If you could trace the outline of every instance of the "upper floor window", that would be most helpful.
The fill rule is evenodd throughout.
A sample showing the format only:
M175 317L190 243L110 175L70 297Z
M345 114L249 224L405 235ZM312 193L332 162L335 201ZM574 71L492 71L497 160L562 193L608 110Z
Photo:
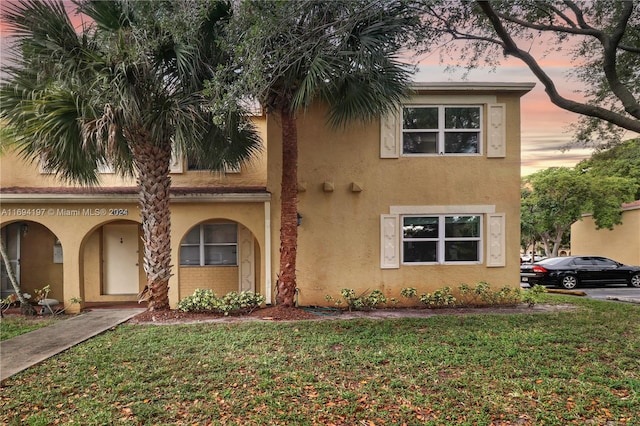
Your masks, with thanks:
M482 112L481 106L457 106L409 106L403 108L402 127L402 155L457 154L481 154L481 134Z
M182 240L180 248L180 265L187 266L213 266L218 265L233 266L237 266L237 225L234 223L205 223L193 227Z
M462 262L471 263L477 263L481 261L481 215L452 216L446 215L422 216L402 216L402 260L404 264L411 263L417 264Z

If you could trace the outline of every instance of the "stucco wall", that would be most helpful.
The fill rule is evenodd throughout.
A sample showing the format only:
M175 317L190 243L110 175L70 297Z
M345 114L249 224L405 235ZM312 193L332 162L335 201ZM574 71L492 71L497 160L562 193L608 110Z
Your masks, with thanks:
M380 158L380 125L378 121L368 125L354 124L345 129L331 130L325 125L324 110L317 108L300 115L298 122L299 159L298 180L307 189L299 193L299 213L303 216L298 239L297 274L300 305L326 304L325 295L338 296L341 288L352 288L358 291L382 289L388 297L399 297L400 288L413 286L420 292L428 292L444 286L456 287L462 283L474 284L481 280L497 286L519 286L520 125L519 93L492 97L493 102L506 103L506 127L507 157L490 159L485 156L449 156ZM506 267L490 268L485 265L402 265L397 269L380 269L380 215L389 213L390 206L413 206L491 205L506 217ZM273 236L272 243L274 275L278 270L280 200L278 196L281 176L281 132L277 117L269 121L269 150L268 189L273 195L272 206ZM334 192L325 192L322 185L330 181L335 187ZM352 182L362 186L363 192L351 192ZM456 95L492 96L476 92ZM440 100L444 93L433 93ZM485 221L484 233L486 242L487 225ZM468 104L474 104L473 98L468 98ZM486 151L486 130L484 134Z
M21 290L35 296L34 290L43 288L44 286L49 285L51 290L48 297L52 298L61 299L63 294L63 268L61 263L54 263L53 256L54 244L56 236L45 227L34 222L27 222L28 232L21 238L21 248L20 267L22 279L21 282Z
M584 216L581 221L574 223L571 228L571 249L572 255L597 255L607 257L629 265L640 265L640 208L624 211L621 225L615 226L613 230L603 229L597 230L592 216Z
M253 159L242 165L240 173L224 173L204 171L189 171L184 160L180 161L180 167L173 166L171 175L173 187L211 186L224 187L253 186L266 186L266 166L267 162L264 154L266 150L266 118L259 116L252 119L263 142L262 150ZM72 183L59 181L54 175L43 173L38 164L25 161L15 152L10 151L0 156L0 185L6 188L11 187L31 187L35 188L58 187L74 187ZM111 173L100 173L99 178L99 185L103 187L136 187L135 179L121 177Z
M238 267L226 266L228 267L180 267L180 286L181 298L191 295L197 289L210 289L219 297L220 297L232 291L238 291Z
M103 295L102 282L101 226L112 223L140 223L139 210L135 202L116 197L107 202L82 202L77 199L66 202L44 202L36 196L33 203L23 202L3 203L3 214L0 221L1 226L16 222L29 224L28 234L22 238L22 289L28 291L50 284L52 289L51 296L65 301L68 311L78 310L80 306L68 304L72 297L80 297L85 302L98 302L136 300L136 295ZM173 275L170 279L169 290L170 303L174 308L180 298L193 293L194 289L200 287L198 280L189 278L188 271L185 281L185 288L182 288L181 276L184 268L179 268L180 243L185 234L194 226L202 222L216 220L236 222L246 227L253 234L256 257L264 253L262 246L265 236L265 210L264 201L247 202L217 201L210 199L202 199L189 203L183 199L171 204L172 224L172 253ZM266 294L265 264L258 259L255 263L256 291ZM225 270L225 275L236 274L232 279L223 279L230 290L238 290L238 268L215 268ZM60 240L64 255L62 264L53 264L53 246L56 238ZM139 289L143 288L146 283L142 259L143 250L141 242L139 248ZM115 212L118 216L112 216L110 212Z

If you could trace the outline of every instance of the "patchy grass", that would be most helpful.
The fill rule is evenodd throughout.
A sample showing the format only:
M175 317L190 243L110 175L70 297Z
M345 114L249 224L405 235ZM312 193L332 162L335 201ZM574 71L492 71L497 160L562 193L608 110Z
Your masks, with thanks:
M233 424L252 425L294 424L299 425L334 424L338 425L463 424L494 425L640 424L640 306L547 295L545 301L577 304L580 308L570 312L542 314L441 316L420 319L372 320L344 320L273 323L202 324L175 326L121 326L71 349L4 382L0 392L0 423L37 425L60 424L95 425Z
M52 324L61 319L61 316L33 316L11 315L5 315L0 321L0 341L8 339Z

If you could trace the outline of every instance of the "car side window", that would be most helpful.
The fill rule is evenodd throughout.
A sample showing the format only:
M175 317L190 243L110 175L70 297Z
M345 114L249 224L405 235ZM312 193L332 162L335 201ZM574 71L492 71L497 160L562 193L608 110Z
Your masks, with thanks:
M579 258L575 258L573 264L579 266L592 266L593 264L590 258L586 257L577 257Z
M613 261L609 259L601 258L594 258L594 263L599 266L614 267L618 266L617 265L616 262Z

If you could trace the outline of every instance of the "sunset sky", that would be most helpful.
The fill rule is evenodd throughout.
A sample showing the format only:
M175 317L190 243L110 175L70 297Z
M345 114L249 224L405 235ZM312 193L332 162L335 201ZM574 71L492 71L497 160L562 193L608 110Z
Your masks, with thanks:
M563 110L555 106L548 100L543 87L524 64L517 60L511 58L494 72L483 69L473 70L465 81L474 82L499 81L504 82L536 82L535 88L521 99L522 159L522 167L521 172L523 176L549 167L558 166L572 167L579 161L590 156L592 151L575 146L568 150L564 149L571 140L572 133L569 126L577 121L578 115ZM569 65L567 56L559 54L545 58L542 62L543 68L556 80L562 94L578 100L573 90L578 87L576 83L567 79L566 74ZM415 77L417 82L461 81L462 72L446 73L443 65L439 65L438 54L433 54L428 58L420 60L419 70ZM7 30L0 15L0 68L4 62L4 54L6 47ZM0 0L0 11L5 0ZM629 139L635 135L628 135Z

